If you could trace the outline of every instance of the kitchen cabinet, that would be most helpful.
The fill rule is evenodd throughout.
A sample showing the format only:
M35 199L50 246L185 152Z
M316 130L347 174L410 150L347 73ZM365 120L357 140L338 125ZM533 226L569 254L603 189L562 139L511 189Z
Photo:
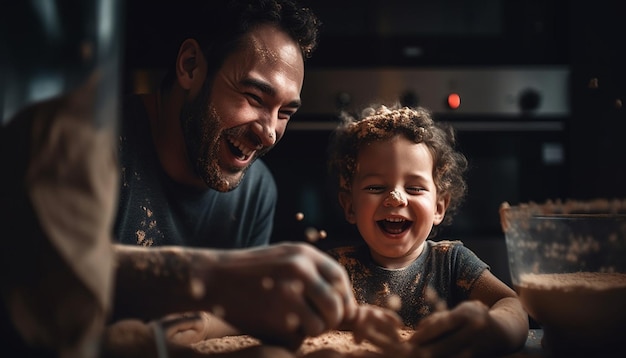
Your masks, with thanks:
M572 77L571 86L572 90L571 95L572 117L569 127L570 149L569 165L570 173L568 182L570 195L579 198L610 197L626 197L626 108L623 103L626 99L626 56L623 46L626 25L621 12L617 11L617 2L603 1L599 2L570 2L570 52Z

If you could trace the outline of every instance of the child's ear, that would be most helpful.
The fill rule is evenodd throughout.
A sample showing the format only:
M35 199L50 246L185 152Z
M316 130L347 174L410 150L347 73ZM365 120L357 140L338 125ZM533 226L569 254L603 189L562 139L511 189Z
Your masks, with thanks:
M205 78L204 73L206 65L202 51L197 41L193 39L186 39L180 46L176 62L176 75L179 85L185 90L195 92L201 87Z
M356 223L355 216L352 203L352 198L349 192L341 190L338 195L339 202L344 211L345 218L349 223L354 224Z
M445 217L445 214L450 202L450 195L440 195L442 196L438 196L436 203L434 219L434 225L438 225L442 222Z

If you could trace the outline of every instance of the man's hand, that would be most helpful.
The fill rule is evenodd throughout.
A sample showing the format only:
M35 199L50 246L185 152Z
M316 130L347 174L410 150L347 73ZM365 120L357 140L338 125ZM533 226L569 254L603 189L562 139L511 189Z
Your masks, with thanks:
M216 264L207 268L205 277L200 277L207 285L207 300L211 301L212 307L207 307L211 312L237 328L240 332L260 338L267 343L284 345L296 349L307 336L316 336L328 330L335 329L345 320L352 320L358 310L347 274L342 266L331 257L309 244L303 243L284 243L276 245L256 249L219 251ZM202 261L201 255L198 260Z

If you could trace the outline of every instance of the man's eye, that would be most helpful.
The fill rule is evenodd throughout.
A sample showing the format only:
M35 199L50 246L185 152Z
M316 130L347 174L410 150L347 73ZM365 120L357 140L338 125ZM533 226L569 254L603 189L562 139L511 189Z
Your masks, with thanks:
M365 190L365 191L373 193L379 193L383 191L384 191L384 186L368 186L364 188Z
M252 93L246 93L246 96L253 100L255 102L260 105L263 103L262 99L258 96Z
M279 111L279 119L288 120L295 114L295 111Z

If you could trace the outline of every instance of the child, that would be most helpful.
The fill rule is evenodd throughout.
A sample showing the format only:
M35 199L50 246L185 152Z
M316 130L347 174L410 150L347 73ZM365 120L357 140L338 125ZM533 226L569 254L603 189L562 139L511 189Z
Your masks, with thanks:
M454 129L434 122L429 111L423 108L394 107L366 107L360 120L343 113L343 123L334 131L329 149L331 170L338 178L340 203L348 222L355 224L365 243L360 245L334 248L328 252L347 268L358 303L395 308L406 325L415 328L415 332L406 344L412 356L469 356L503 354L517 350L524 345L528 332L528 318L514 291L490 272L489 267L459 241L432 241L438 225L449 224L466 192L466 185L463 176L467 166L467 159L455 149Z

